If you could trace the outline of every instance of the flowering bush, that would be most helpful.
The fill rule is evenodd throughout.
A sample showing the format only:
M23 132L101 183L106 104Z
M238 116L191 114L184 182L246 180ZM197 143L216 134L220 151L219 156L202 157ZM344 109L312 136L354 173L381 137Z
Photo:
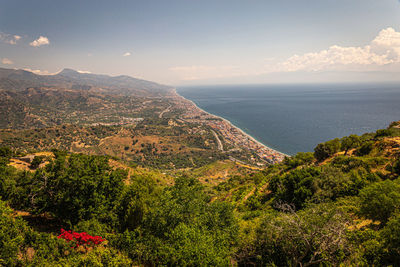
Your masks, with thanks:
M68 242L72 241L73 242L75 246L74 247L76 248L80 246L92 246L100 244L104 241L105 241L102 237L98 236L92 236L88 234L85 232L77 233L79 232L67 231L61 228L61 234L57 237L63 239L64 239Z

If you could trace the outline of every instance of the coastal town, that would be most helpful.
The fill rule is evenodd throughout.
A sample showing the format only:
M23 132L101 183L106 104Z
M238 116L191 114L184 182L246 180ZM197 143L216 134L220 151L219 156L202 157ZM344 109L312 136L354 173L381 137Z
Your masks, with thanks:
M182 120L188 122L201 124L209 126L223 137L223 141L235 149L240 149L247 150L255 154L263 161L270 164L281 162L287 155L266 146L259 142L249 135L247 134L237 127L233 125L228 121L220 117L208 113L198 107L191 101L186 99L175 92L174 100L176 108L184 111L181 117ZM216 135L217 141L219 143L218 135ZM257 164L262 165L262 162Z

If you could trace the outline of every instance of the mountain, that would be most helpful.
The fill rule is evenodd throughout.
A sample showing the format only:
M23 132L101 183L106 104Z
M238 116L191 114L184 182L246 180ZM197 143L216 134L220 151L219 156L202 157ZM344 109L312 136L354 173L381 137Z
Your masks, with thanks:
M42 128L67 123L83 124L104 123L121 123L138 118L156 116L170 105L168 96L172 95L173 91L171 87L127 76L113 76L83 73L70 69L65 69L55 75L37 75L29 71L0 68L0 128L12 128L16 129L27 128Z
M0 89L11 91L21 91L29 87L56 87L65 89L82 90L91 90L111 94L131 95L140 96L158 96L167 95L171 92L172 87L167 86L152 82L131 77L126 75L111 77L113 76L85 73L81 73L71 69L65 69L54 75L37 75L29 71L0 68Z
M81 124L106 123L112 123L116 124L121 123L138 118L143 118L158 117L159 113L170 105L168 99L153 93L148 93L149 96L139 96L135 90L135 95L125 95L122 93L118 94L114 92L95 90L84 85L80 85L70 89L54 87L29 87L23 90L0 90L0 128L11 128L15 129L34 128L40 128L68 123Z

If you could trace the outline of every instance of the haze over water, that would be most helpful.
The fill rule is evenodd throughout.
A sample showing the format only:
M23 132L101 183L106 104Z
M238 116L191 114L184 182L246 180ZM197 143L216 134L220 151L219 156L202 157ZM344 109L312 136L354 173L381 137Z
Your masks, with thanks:
M292 155L298 152L312 151L317 144L334 138L354 134L361 134L374 131L381 128L386 128L390 122L400 120L400 85L388 84L351 84L317 85L257 85L223 86L206 86L180 87L176 91L186 98L191 100L207 112L220 116L228 120L264 144L279 151Z

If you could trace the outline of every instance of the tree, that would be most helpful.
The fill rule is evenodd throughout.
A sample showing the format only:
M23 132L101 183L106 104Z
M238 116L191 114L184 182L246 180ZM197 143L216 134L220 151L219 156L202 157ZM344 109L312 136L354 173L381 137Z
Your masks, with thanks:
M88 220L95 218L102 222L109 222L115 220L113 211L122 192L124 186L123 182L127 176L127 172L121 169L112 170L108 163L108 158L100 156L91 156L79 154L72 154L68 158L62 155L58 155L56 159L43 169L38 169L35 173L33 179L29 198L33 209L39 213L47 211L52 213L59 219L67 223L75 224L82 220Z
M392 215L395 212L400 210L400 185L397 181L386 180L380 182L374 183L365 188L360 191L360 210L361 214L366 216L374 220L378 220L385 224Z
M399 159L395 161L393 165L393 172L398 175L400 176L400 159Z
M347 237L347 229L349 225L349 220L345 214L332 205L326 204L314 205L302 211L296 213L293 206L286 204L279 205L282 212L277 216L273 215L267 216L258 228L257 231L256 239L251 247L247 247L245 252L240 247L241 258L238 259L240 264L263 266L267 265L274 266L315 266L322 263L337 265L342 262L349 247Z
M382 137L384 137L391 136L393 132L393 129L391 128L387 129L380 129L376 131L375 138Z
M0 157L8 158L12 157L13 153L11 149L8 147L0 147Z
M174 186L165 188L158 198L153 201L141 225L133 230L124 232L120 239L120 247L141 262L149 265L186 266L221 266L228 265L233 243L236 237L237 229L237 223L233 213L232 205L222 202L210 202L210 197L204 192L204 188L199 181L193 178L182 177L176 179Z
M24 241L24 233L26 225L23 221L18 218L12 218L12 210L6 206L5 202L0 200L0 266L18 266L20 261L18 258L18 252Z
M314 154L315 158L319 161L322 161L328 158L333 155L339 151L341 146L340 139L337 138L324 143L322 143L317 145L314 150Z
M317 187L316 193L313 195L311 202L316 203L330 201L335 200L342 197L349 196L353 196L358 194L363 185L364 187L365 179L359 180L357 176L351 174L347 174L343 173L340 169L330 166L325 166L321 170L321 174L315 182L315 186Z
M365 141L367 142L363 142L361 146L357 149L356 153L358 156L362 156L367 155L371 152L374 146L374 142L372 141Z
M385 247L388 249L388 254L387 260L388 260L387 264L396 266L400 261L400 214L398 214L390 218L390 219L385 227L382 229L381 234L383 238Z
M139 226L140 226L152 207L152 206L162 192L155 182L151 177L135 175L136 176L131 177L131 184L124 189L121 199L117 208L117 212L121 229L122 230L127 230L125 229L133 230Z
M288 165L288 169L293 169L299 166L304 165L308 165L312 163L315 160L314 155L312 152L300 152L295 155L296 156L290 157L285 157L284 161L283 162L287 167Z
M345 150L345 155L347 155L347 154L350 149L358 147L360 144L360 137L356 135L349 135L351 136L344 137L342 138L341 143L341 149L344 150Z
M43 161L45 157L43 156L35 156L32 161L30 165L30 168L33 169L37 169Z
M0 147L0 166L8 164L10 159L13 155L13 154L12 150L8 147Z
M297 209L301 209L304 205L304 203L312 197L316 190L315 182L316 178L320 175L320 169L313 167L308 168L296 169L290 172L282 177L278 176L273 177L269 185L269 189L275 194L275 203L286 203L293 204Z

